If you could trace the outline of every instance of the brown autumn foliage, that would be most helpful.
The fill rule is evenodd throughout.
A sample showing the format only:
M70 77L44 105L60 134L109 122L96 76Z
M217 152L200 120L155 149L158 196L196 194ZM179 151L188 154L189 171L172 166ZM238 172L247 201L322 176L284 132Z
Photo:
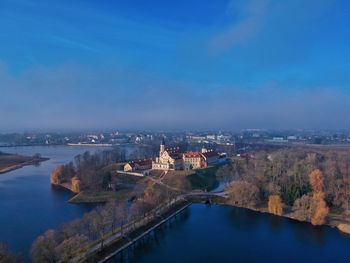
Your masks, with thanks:
M63 166L61 165L57 165L59 166L56 166L54 170L51 174L51 179L50 177L51 183L52 184L56 184L54 185L60 184L60 176L63 170Z
M230 193L230 202L236 205L240 206L255 207L259 201L259 190L256 185L253 184L246 181L235 181L230 184L228 190Z
M283 213L283 207L281 197L278 195L270 195L269 198L268 205L268 209L270 213L281 216Z
M325 201L324 200L324 193L314 193L312 201L312 208L313 213L311 219L311 223L314 225L321 225L325 223L325 219L327 216L329 212L329 209Z
M309 181L312 188L313 192L323 192L324 190L323 174L322 173L319 169L315 169L317 170L312 171L309 176Z
M310 182L313 192L313 194L311 202L311 223L314 225L321 225L325 223L325 219L328 215L329 209L324 199L325 197L324 189L323 176L322 172L318 169L312 172L309 176Z
M72 192L76 193L80 193L81 189L81 182L77 177L73 177L71 180L71 188Z

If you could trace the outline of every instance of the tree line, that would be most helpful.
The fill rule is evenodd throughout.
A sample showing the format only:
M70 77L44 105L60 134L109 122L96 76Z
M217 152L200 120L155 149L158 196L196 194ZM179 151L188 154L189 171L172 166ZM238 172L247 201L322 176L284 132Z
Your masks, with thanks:
M97 190L107 189L111 182L112 176L111 171L115 170L112 166L118 163L124 162L128 159L142 159L152 157L153 149L145 147L135 147L129 154L125 148L117 147L110 150L98 151L93 154L87 151L74 157L74 160L66 164L57 166L51 175L51 184L58 185L68 183L71 187L72 191L77 193L84 189Z
M100 248L103 248L105 238L118 232L122 235L135 229L147 218L154 217L157 212L159 207L167 204L176 197L176 193L164 189L150 181L144 190L144 194L133 201L121 201L111 200L102 206L99 206L90 212L85 214L82 219L78 219L62 225L56 230L50 229L40 236L33 242L30 253L33 262L37 263L52 262L50 263L61 262L68 262L78 255L87 251L91 244L99 244Z
M219 169L216 175L229 177L232 182L229 187L230 197L230 202L239 206L256 208L267 205L269 212L280 215L284 213L283 207L287 209L291 216L297 219L309 221L316 225L324 223L330 207L345 216L350 215L350 150L337 149L289 148L270 151L261 151L253 152L243 157L238 157L230 164Z

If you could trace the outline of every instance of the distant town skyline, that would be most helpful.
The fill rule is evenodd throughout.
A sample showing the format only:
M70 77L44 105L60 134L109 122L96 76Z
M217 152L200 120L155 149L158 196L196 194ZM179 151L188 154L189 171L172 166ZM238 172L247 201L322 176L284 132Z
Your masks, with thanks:
M350 113L350 2L334 0L285 0L216 0L183 0L168 2L159 0L111 1L83 1L5 0L0 3L0 132L58 130L71 131L113 129L180 130L235 130L244 128L281 129L350 129L349 117Z

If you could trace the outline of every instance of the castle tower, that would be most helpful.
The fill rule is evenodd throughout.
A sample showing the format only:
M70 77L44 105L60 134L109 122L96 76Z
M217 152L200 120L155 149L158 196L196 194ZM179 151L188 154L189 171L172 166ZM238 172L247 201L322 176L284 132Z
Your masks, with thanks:
M160 155L158 156L161 156L165 150L165 142L163 137L160 147Z

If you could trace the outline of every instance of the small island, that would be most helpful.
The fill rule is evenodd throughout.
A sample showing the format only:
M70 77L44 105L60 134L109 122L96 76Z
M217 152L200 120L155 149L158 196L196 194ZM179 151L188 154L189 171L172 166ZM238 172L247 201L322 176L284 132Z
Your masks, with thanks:
M3 174L23 167L29 165L36 165L40 163L49 159L50 158L44 158L43 156L42 158L40 154L35 154L32 156L25 156L21 155L4 153L0 152L0 174Z

